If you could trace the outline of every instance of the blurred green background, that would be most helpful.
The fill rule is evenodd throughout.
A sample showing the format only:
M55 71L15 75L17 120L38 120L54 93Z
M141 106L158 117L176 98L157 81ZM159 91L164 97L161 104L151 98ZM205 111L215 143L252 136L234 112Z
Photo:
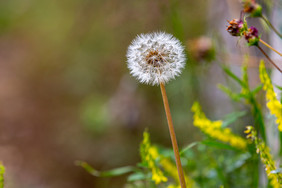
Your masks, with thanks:
M204 0L190 1L170 0L113 0L109 1L95 0L4 0L0 2L0 141L0 159L6 167L6 188L47 188L121 187L126 181L126 176L111 178L96 178L90 175L81 168L74 165L74 160L84 160L100 171L127 165L135 165L139 160L139 144L142 139L142 133L147 126L154 142L170 147L170 141L159 88L140 84L129 75L125 57L128 45L137 34L155 31L165 31L174 35L188 46L188 61L181 77L168 83L167 90L180 147L202 138L200 132L192 126L192 113L189 111L194 100L200 100L204 110L211 119L219 118L231 110L226 96L216 89L216 83L224 78L219 64L225 60L208 62L193 60L192 55L195 38L206 35L216 40L215 45L219 44L222 54L229 50L224 47L224 39L218 31L225 32L226 20L234 18L228 14L226 18L220 13L227 12L231 2L241 6L237 1L221 1L211 2ZM237 41L230 37L230 44L234 49ZM239 17L239 10L235 16ZM241 68L235 66L236 71Z

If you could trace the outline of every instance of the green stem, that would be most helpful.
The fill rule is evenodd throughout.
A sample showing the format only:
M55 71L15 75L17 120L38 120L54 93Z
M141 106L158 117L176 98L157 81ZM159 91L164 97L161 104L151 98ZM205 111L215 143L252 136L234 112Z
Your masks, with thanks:
M279 131L280 147L279 156L282 156L282 132Z
M271 22L263 15L260 17L266 22L269 27L271 27L274 32L281 38L282 38L282 34L271 24Z
M260 165L259 157L256 152L256 150L254 150L253 155L256 158L254 159L253 160L253 178L252 187L257 188L259 184L259 163Z
M252 112L255 120L255 127L258 133L260 133L261 136L265 143L267 143L265 128L263 116L261 110L258 105L253 95L251 94L250 98L250 102L251 102L253 108Z

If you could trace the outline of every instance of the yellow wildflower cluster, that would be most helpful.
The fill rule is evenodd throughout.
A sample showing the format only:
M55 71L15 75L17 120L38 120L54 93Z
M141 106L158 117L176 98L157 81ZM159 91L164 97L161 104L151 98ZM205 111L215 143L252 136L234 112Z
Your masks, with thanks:
M167 180L167 179L164 175L161 169L157 166L156 161L156 160L159 156L157 149L156 147L151 146L149 133L145 131L143 134L143 140L140 149L142 161L152 172L152 180L157 184L161 183L162 182L166 182Z
M263 88L266 92L267 107L268 107L271 113L271 114L275 115L277 119L276 124L277 122L278 126L279 131L282 131L282 105L278 100L276 96L276 94L273 89L273 86L269 77L266 71L265 66L263 61L261 61L259 69L260 71L260 77L261 81L263 84L264 85Z
M180 188L178 174L177 167L167 158L160 154L159 154L158 150L155 146L151 146L149 133L146 130L143 135L143 139L140 150L141 150L141 155L143 163L152 171L152 180L157 184L161 183L162 182L167 182L168 178L164 176L164 174L158 166L156 162L157 161L159 161L159 164L167 174L171 176L177 183L177 185L172 184L167 187L168 188ZM187 188L191 188L194 183L193 182L188 176L184 174L185 179Z
M239 136L234 135L229 128L222 128L222 121L212 121L207 118L203 112L202 113L201 107L198 102L195 102L192 107L192 111L194 112L194 126L198 127L199 128L206 134L213 138L217 139L223 142L228 143L232 146L239 149L245 149L247 145L247 141Z
M181 188L179 180L178 175L177 167L167 158L162 158L160 161L160 163L164 170L177 182L179 183L176 185L172 184L167 187L168 188ZM186 187L189 188L193 187L194 183L192 179L191 179L186 175L184 174L185 181L186 183Z
M272 185L273 188L281 188L282 186L282 174L280 173L273 173L271 172L277 170L275 166L275 163L270 153L270 149L269 148L262 140L257 137L257 133L256 132L252 126L248 126L246 131L244 132L247 134L247 138L251 139L255 144L257 151L260 155L260 158L262 162L265 166L265 170L271 185Z

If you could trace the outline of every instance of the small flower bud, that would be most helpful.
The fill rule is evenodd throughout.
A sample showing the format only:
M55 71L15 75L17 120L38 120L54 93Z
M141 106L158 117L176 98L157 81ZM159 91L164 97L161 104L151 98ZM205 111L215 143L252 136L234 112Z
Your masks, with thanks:
M211 38L203 36L198 38L197 38L187 42L191 53L191 55L197 62L200 61L205 61L209 62L215 59L215 47Z
M251 27L245 32L244 33L245 38L247 41L249 46L254 46L252 45L258 46L259 40L258 30L254 27L253 26Z
M243 11L246 13L251 13L249 14L253 17L258 17L262 16L262 7L258 4L257 4L255 0L244 0L242 1L244 9Z
M239 36L243 35L241 34L243 27L244 29L244 24L242 20L234 19L230 21L227 22L230 24L227 28L227 31L233 36Z

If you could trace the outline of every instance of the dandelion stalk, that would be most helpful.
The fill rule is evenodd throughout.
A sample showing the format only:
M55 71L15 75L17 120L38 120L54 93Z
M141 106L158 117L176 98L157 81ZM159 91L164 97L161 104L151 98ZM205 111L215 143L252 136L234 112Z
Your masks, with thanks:
M282 71L271 59L262 48L261 48L258 44L257 47L264 55L268 60L276 69L280 71L281 74L282 72Z
M169 130L172 143L173 148L176 161L177 171L178 169L178 174L180 182L181 188L186 188L185 177L184 179L184 174L181 163L178 146L176 137L172 120L170 109L168 101L166 92L165 87L163 83L160 83L160 85L163 101L166 114Z
M170 135L175 156L179 179L180 184L182 188L186 188L184 173L181 164L180 157L178 149L176 137L173 125L169 106L164 84L168 82L173 79L180 74L185 65L186 59L183 47L178 39L167 33L160 32L158 33L142 34L136 37L128 48L127 57L128 67L132 75L137 78L140 82L152 85L160 85L162 96L167 118Z
M267 47L269 48L281 56L282 56L282 54L275 49L271 46L261 39L258 40Z
M271 27L274 32L281 38L282 38L282 35L271 23L264 15L261 15L261 17L266 23L269 27Z

